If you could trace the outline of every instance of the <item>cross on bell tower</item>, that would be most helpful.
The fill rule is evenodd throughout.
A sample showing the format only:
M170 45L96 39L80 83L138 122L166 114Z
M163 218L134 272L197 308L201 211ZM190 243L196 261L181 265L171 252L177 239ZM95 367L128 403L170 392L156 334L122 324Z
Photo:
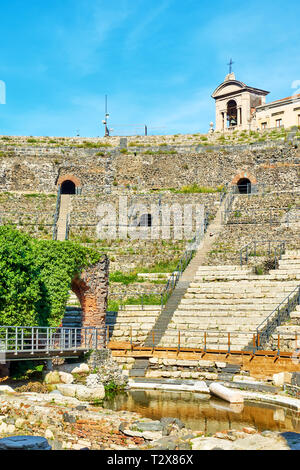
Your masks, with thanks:
M233 73L232 72L232 65L235 63L231 60L233 59L231 57L229 64L227 64L229 67L229 74Z

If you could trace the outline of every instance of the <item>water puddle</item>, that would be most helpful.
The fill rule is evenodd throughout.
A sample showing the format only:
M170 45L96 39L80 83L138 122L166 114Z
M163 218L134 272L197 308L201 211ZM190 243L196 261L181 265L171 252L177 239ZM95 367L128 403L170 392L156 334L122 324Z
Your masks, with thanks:
M137 390L131 390L116 396L110 399L105 401L105 408L112 409L116 411L125 410L139 413L144 417L150 418L155 420L164 417L176 417L182 420L189 429L202 431L212 434L222 430L235 429L240 430L247 425L255 428L260 431L268 430L281 431L281 432L288 431L300 432L300 416L285 408L272 405L257 403L246 403L243 405L231 405L221 400L201 394L185 392L170 392L150 390L145 391Z

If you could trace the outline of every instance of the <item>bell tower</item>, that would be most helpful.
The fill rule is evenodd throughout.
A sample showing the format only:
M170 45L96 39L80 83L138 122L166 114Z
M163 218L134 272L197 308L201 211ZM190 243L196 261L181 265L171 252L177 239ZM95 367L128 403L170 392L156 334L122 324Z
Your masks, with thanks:
M233 63L231 58L229 65L229 74L227 74L223 83L217 87L211 97L215 99L216 107L216 125L215 130L220 132L231 132L235 130L247 130L256 129L256 121L255 117L256 107L265 103L265 97L270 93L267 91L247 86L246 84L240 81L236 80L235 74L232 70Z

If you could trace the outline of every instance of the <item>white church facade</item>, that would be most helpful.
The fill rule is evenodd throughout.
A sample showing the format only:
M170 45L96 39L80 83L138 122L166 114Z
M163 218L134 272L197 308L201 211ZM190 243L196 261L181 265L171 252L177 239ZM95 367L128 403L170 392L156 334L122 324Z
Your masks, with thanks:
M235 130L254 130L252 131L275 128L289 128L295 126L300 126L300 94L272 102L266 104L266 97L269 93L268 91L248 86L244 83L236 80L235 75L232 71L226 77L224 82L216 88L211 97L215 99L216 107L216 121L215 130L221 132L231 132Z

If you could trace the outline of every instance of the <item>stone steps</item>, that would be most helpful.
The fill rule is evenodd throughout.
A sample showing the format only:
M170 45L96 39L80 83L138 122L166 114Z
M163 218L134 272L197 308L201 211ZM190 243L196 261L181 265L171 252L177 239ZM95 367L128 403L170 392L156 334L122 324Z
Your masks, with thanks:
M177 343L179 330L185 346L198 347L203 347L203 331L215 330L215 336L212 343L220 348L228 344L223 335L230 331L231 335L232 348L242 349L248 346L253 340L253 334L259 325L292 291L299 284L297 280L300 274L296 261L300 261L300 252L286 252L286 259L277 270L272 270L271 274L260 276L252 274L249 270L231 266L201 267L188 288L173 316L160 342L160 346L171 346ZM244 333L238 337L234 337L234 333ZM289 258L293 258L293 263L289 263ZM217 278L221 278L219 282L215 282Z
M282 293L280 294L271 294L267 297L265 293L263 294L258 293L257 295L247 294L231 294L233 295L227 294L204 294L192 293L188 293L184 295L184 299L197 299L197 300L201 299L201 304L210 304L218 302L222 299L222 304L229 304L233 303L238 304L239 302L248 303L255 303L266 302L264 303L271 302L269 303L275 302L282 297Z

